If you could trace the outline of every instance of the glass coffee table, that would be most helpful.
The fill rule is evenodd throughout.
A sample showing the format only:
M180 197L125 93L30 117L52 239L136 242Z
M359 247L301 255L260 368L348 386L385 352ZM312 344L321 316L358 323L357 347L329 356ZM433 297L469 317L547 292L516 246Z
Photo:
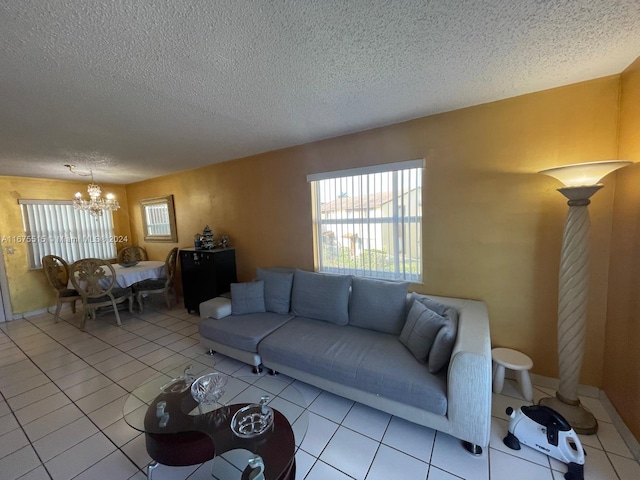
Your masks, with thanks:
M307 431L308 417L304 396L291 385L291 379L267 375L226 375L194 360L174 367L151 377L130 393L123 408L124 419L132 428L145 433L146 449L153 461L148 468L148 478L152 478L153 470L160 465L180 466L201 464L213 458L211 476L221 480L293 480L295 476L295 454ZM225 383L223 391L207 398L212 403L199 403L192 393L193 382L200 384L200 378L211 373L216 377L222 376Z

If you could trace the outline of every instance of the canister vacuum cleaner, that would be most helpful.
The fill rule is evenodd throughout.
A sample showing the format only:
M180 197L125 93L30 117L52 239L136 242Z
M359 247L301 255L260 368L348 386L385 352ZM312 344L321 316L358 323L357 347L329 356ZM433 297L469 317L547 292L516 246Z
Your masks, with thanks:
M566 420L556 411L548 407L540 405L523 406L516 410L510 407L505 410L510 419L507 436L502 440L506 446L514 450L520 450L521 443L552 457L567 464L568 470L564 477L568 480L584 480L584 473L585 453L577 435Z

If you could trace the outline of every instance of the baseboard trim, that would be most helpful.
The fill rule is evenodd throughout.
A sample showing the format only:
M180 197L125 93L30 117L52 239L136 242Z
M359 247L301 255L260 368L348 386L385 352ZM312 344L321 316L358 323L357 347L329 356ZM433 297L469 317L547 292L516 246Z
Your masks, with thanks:
M33 316L39 315L45 313L50 313L47 307L42 309L35 310L33 311L25 312L13 315L13 320L17 320L27 318Z
M51 306L26 312L18 313L13 314L12 320L17 320L26 318L47 313L53 314L55 312L56 304ZM62 304L61 312L65 310L71 308L71 306L66 304Z
M541 387L550 389L557 390L559 385L559 380L556 378L547 377L540 375L535 374L531 374L531 379L533 384ZM600 398L600 394L601 390L597 387L586 385L578 385L578 394L582 396L593 398Z
M615 427L622 437L627 446L636 460L640 462L640 444L633 434L628 428L608 398L604 391L600 390L600 394L599 399L612 419Z

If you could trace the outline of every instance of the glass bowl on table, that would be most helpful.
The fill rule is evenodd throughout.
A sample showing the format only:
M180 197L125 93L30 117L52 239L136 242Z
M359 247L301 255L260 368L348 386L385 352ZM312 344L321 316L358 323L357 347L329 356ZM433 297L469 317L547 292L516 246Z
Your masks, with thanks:
M203 375L194 380L191 386L191 394L193 398L198 404L200 414L207 413L204 411L212 411L211 407L216 408L222 407L219 401L222 396L225 392L225 387L228 381L228 376L221 373L216 372Z
M242 438L253 438L261 435L273 427L274 417L274 413L272 408L266 405L271 399L266 395L261 397L259 404L250 404L238 410L231 419L231 428L234 434Z

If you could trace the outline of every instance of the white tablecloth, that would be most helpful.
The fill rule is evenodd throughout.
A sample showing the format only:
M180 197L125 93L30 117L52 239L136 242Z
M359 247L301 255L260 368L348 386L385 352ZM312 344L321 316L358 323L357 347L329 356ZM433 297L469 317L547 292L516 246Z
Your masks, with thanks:
M163 278L165 275L165 261L140 261L138 264L132 267L124 267L118 264L112 264L116 273L116 281L119 287L128 287L139 281L147 279L154 279Z

